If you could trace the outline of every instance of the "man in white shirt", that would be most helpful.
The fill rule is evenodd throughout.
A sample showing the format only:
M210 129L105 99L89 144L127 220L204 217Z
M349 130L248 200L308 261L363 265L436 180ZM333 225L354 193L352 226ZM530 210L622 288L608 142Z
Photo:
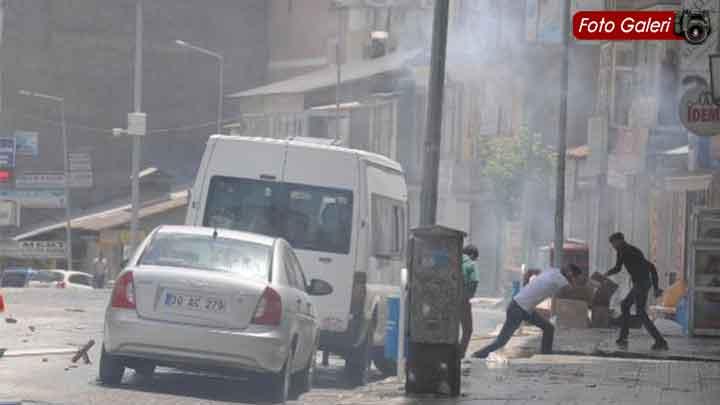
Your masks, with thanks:
M575 285L578 277L582 275L582 270L574 264L569 264L561 270L551 268L541 273L515 295L508 307L506 315L506 320L499 334L492 343L472 355L476 358L485 358L491 353L505 346L514 333L520 326L522 322L526 321L542 329L543 333L541 350L543 354L551 354L554 336L554 326L536 311L535 307L546 299L555 295L559 290L568 285Z

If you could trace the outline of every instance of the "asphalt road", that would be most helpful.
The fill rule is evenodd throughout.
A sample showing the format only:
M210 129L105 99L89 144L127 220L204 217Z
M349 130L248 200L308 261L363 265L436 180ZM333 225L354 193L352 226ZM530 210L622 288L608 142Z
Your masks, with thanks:
M159 369L152 381L143 381L128 369L122 384L117 387L101 386L96 380L104 310L108 297L108 291L86 291L78 292L47 289L9 290L4 290L7 308L3 316L15 319L15 323L0 322L0 349L7 348L6 355L0 359L0 405L6 401L23 401L38 404L256 404L266 403L263 384L255 380L231 379L220 376L182 372L171 369ZM351 388L345 383L342 372L343 361L332 357L329 367L318 367L317 380L313 391L303 396L297 403L314 404L349 404L362 397L376 386L383 385L377 372L373 376L376 383L369 387ZM476 331L481 334L490 333L502 319L503 314L497 311L475 309ZM97 343L89 353L92 364L71 363L72 354L42 354L61 349L75 349L91 339Z

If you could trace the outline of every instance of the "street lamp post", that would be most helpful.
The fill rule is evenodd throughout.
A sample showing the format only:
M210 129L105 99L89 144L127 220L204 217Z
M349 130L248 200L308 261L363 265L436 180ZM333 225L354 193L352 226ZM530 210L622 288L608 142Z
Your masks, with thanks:
M216 133L220 134L222 130L223 108L224 68L224 59L222 55L216 52L197 46L181 40L176 40L175 42L178 46L199 52L200 53L216 58L218 60L219 68L219 72L218 97Z
M61 129L63 146L64 178L65 219L66 221L66 269L71 271L72 263L71 211L70 196L70 179L68 155L68 141L65 114L64 98L25 90L18 91L21 95L38 98L59 103L61 118Z

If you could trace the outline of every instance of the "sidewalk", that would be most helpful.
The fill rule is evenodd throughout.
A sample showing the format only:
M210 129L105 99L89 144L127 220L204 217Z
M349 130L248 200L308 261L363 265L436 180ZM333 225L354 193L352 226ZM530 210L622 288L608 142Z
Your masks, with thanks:
M664 324L659 326L668 339L670 350L666 352L653 352L649 350L653 340L642 330L632 329L630 337L630 345L628 351L619 351L614 346L617 330L603 329L560 329L556 330L555 355L537 355L541 337L539 331L532 327L521 328L506 347L488 360L475 359L463 362L462 396L456 399L432 397L408 398L404 396L403 382L395 378L387 379L353 391L339 398L333 398L332 403L340 405L411 404L515 405L526 404L640 404L645 405L696 404L705 405L716 404L720 394L720 339L706 338L689 338L678 334L672 325ZM470 346L470 354L491 340L492 336L474 336Z
M614 344L618 333L617 329L556 329L554 349L555 354L586 355L609 357L672 360L689 360L720 361L720 338L688 337L680 334L678 329L670 321L658 322L659 328L666 338L669 344L670 350L657 352L650 350L653 340L643 329L631 329L628 350L621 350ZM540 346L541 333L538 329L531 327L523 327L510 342L506 348L497 353L508 358L529 357L537 353ZM492 336L476 337L477 343L481 345L489 343L493 338Z

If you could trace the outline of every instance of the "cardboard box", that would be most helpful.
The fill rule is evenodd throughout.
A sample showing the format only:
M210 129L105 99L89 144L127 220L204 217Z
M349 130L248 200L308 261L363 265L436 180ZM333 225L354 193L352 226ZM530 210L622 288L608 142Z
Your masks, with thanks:
M583 329L589 327L588 311L589 309L587 302L583 300L561 299L557 299L555 303L555 314L557 317L557 326L561 328L578 328Z
M605 306L593 306L591 314L591 328L610 328L610 314L609 307Z

